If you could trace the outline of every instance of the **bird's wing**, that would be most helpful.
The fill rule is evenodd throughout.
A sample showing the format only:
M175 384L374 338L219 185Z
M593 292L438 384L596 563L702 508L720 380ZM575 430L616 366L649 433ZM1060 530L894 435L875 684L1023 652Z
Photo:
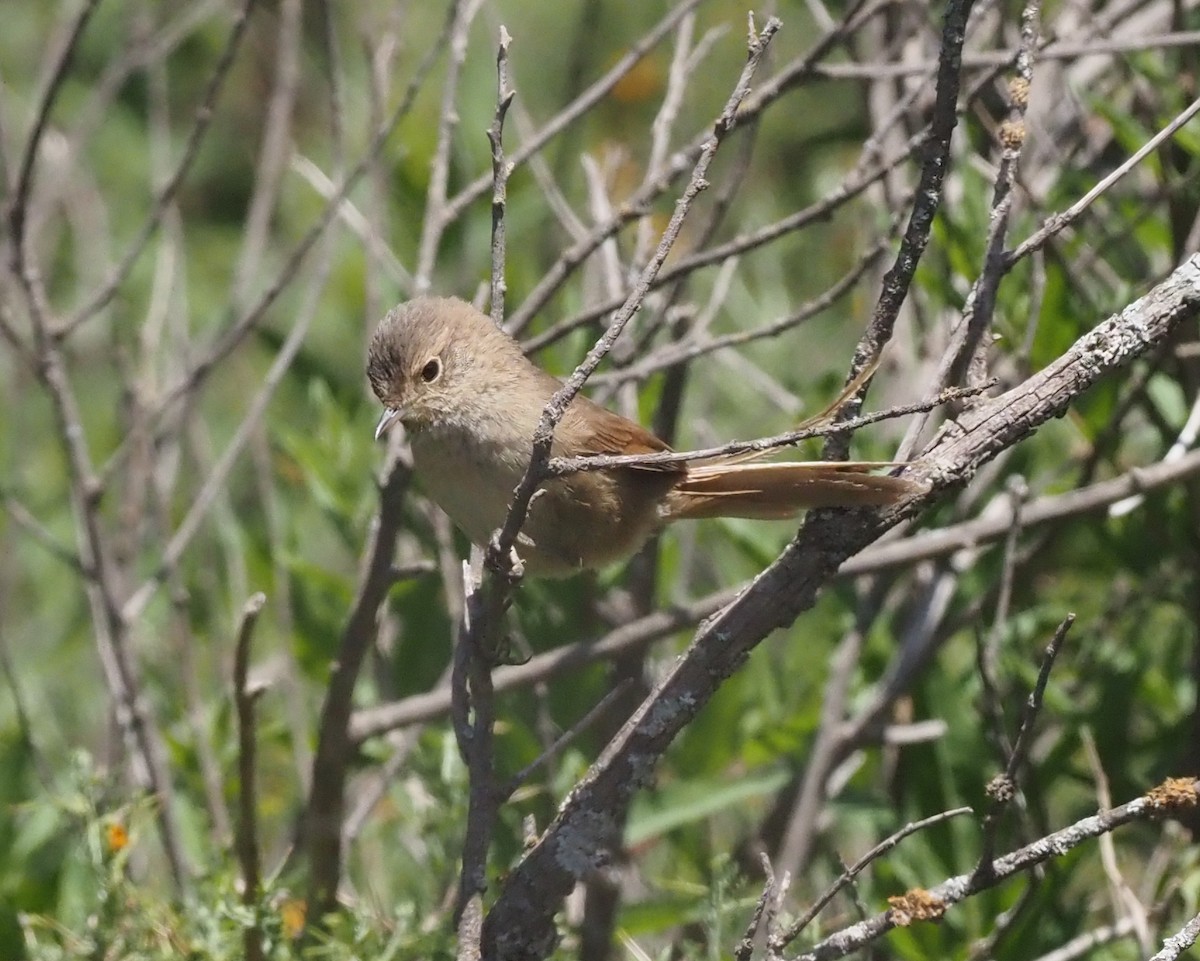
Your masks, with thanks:
M563 426L555 434L553 455L559 457L614 455L647 455L670 452L672 448L652 433L629 419L612 412L583 397L577 397L565 413ZM685 468L682 464L640 465L633 469L678 472ZM580 444L576 438L587 437L586 443ZM582 427L586 419L586 429L570 429ZM564 441L564 435L572 440Z

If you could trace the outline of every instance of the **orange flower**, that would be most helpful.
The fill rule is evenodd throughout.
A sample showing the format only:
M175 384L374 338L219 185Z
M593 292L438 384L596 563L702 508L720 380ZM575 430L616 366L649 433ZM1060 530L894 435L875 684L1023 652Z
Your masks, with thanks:
M109 853L115 854L123 850L129 844L129 836L127 828L119 821L111 821L105 827L105 837Z
M279 908L283 933L284 937L290 940L295 940L300 937L304 930L305 925L307 905L303 899L295 898L289 898L281 903Z

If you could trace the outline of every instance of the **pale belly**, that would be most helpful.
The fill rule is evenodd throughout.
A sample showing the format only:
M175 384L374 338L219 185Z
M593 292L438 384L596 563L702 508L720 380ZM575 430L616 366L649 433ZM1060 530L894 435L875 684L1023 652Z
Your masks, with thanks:
M500 527L506 518L512 493L522 477L522 470L490 450L454 443L448 438L434 440L426 431L410 435L416 473L427 495L436 502L468 537L477 544L485 544L493 531Z
M612 563L635 552L658 526L655 499L645 499L638 510L617 510L617 505L631 503L620 488L630 480L626 474L617 477L595 474L586 482L562 480L551 482L534 500L515 547L530 575L560 577ZM470 441L443 433L436 438L424 431L410 434L415 471L425 492L475 544L486 545L493 532L505 523L513 492L525 474L527 459L507 455L488 442Z

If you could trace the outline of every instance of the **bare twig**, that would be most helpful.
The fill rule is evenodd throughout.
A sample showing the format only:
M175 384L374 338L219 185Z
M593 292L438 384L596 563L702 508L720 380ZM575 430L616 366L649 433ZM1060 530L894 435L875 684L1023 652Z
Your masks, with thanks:
M99 517L100 482L96 475L82 424L80 407L70 381L47 296L31 254L27 226L28 207L36 157L49 115L66 79L85 26L96 5L92 1L82 8L73 24L65 46L54 63L48 87L39 101L34 127L27 142L11 201L4 212L9 230L10 269L25 300L32 327L37 374L49 394L68 465L70 498L81 565L88 576L84 582L97 649L136 785L156 796L159 830L173 882L180 893L185 889L190 873L176 818L162 734L142 696L138 666L128 646L128 625L119 613L120 593L116 565Z
M548 271L508 320L507 329L515 335L519 334L577 266L606 240L631 221L642 216L652 201L663 194L690 164L695 164L708 148L711 133L703 131L675 153L666 164L662 165L653 180L647 179L610 219L596 226L588 236L568 249ZM810 75L811 67L839 45L853 30L866 5L864 0L856 0L839 26L818 39L811 49L744 99L738 109L737 122L741 127L754 124L768 105L801 79ZM624 301L615 298L555 327L555 337L621 307ZM657 280L652 277L647 292L677 277L676 271L666 271ZM814 206L828 211L848 198L837 196L833 196ZM789 223L812 213L812 208L785 219ZM548 342L548 337L540 337L535 341L539 347ZM782 231L798 229L798 226L787 226ZM865 184L852 191L865 190Z
M1101 196L1145 159L1150 154L1170 138L1200 112L1200 97L1173 119L1170 123L1066 210L1049 217L1040 228L1017 246L1004 254L1004 266L1008 269L1029 254L1040 249L1051 239L1069 226Z
M412 289L413 278L403 264L388 247L367 213L349 199L342 196L339 205L339 217L347 229L362 241L375 264L385 269L389 280L403 290ZM291 169L305 180L323 200L337 202L338 184L331 179L313 162L305 157L294 155L291 161Z
M586 665L636 654L653 643L710 616L735 597L740 587L720 591L690 603L657 611L615 629L600 640L579 642L536 655L522 664L501 666L493 672L493 688L499 693L543 683ZM355 743L400 728L446 716L451 710L451 688L441 685L430 691L408 697L397 702L364 709L355 713L351 723L351 741Z
M518 148L510 157L512 169L519 168L529 157L538 152L552 139L589 111L606 96L617 83L655 46L659 43L700 0L681 0L656 25L649 30L600 78ZM447 223L453 222L474 202L485 195L492 186L491 175L482 174L445 203L441 218Z
M188 620L192 601L177 570L169 581L170 600L169 634L178 663L178 674L183 693L183 703L197 760L210 823L210 835L221 848L228 848L235 839L235 822L226 799L224 768L217 755L210 729L205 722L211 707L211 701L201 682L197 661L197 645ZM160 517L165 507L164 498L158 497L154 507Z
M758 37L753 38L747 63L731 97L714 125L712 134L696 162L690 182L678 202L654 256L646 266L623 307L613 319L606 332L547 405L534 436L532 455L525 475L515 491L506 522L489 546L489 567L512 572L509 554L524 521L533 495L548 476L547 469L554 430L572 400L615 342L637 309L674 244L685 218L697 196L707 187L705 175L721 143L734 124L738 107L749 93L751 77L781 23L773 18L766 23Z
M541 767L549 765L569 747L571 743L594 724L612 707L615 702L626 694L634 682L626 676L613 687L581 718L565 731L536 758L514 775L503 787L501 793L504 798L509 797Z
M772 946L774 950L780 951L797 938L839 892L846 887L873 862L894 848L908 836L961 815L972 813L971 807L959 807L907 824L875 846L841 874L812 905L783 932L779 934Z
M231 301L238 309L244 305L259 274L272 216L278 202L280 188L291 152L292 115L300 79L301 30L303 6L300 0L284 0L278 7L278 26L275 32L274 73L271 96L266 110L262 140L258 155L254 189L245 218L241 249L235 270ZM341 145L335 136L335 147Z
M487 862L499 806L507 794L497 782L494 752L494 691L491 673L499 643L498 635L506 598L492 578L484 586L482 554L474 548L471 565L463 564L464 603L454 657L451 683L454 725L460 753L469 773L469 800L455 910L459 939L458 957L464 961L473 961L480 956L483 909ZM497 49L497 97L493 121L487 133L491 151L493 176L492 221L491 317L498 327L503 325L506 285L505 279L507 178L512 167L506 162L503 147L504 120L515 94L509 83L508 61L509 33L501 24Z
M356 164L342 177L316 221L292 250L282 267L254 304L242 313L211 345L159 398L157 407L147 415L150 421L159 424L155 439L164 432L161 422L167 414L194 397L220 363L231 354L262 321L268 310L292 282L317 242L324 234L352 189L373 164L395 128L410 110L443 48L454 21L455 4L451 4L451 11L442 34L430 47L415 71L400 101L375 134ZM102 476L107 477L116 471L130 451L129 442L119 445L105 464Z
M23 531L51 555L79 575L87 576L88 572L84 568L78 555L48 529L10 492L0 488L0 504L14 524Z
M971 375L967 383L976 383L984 379L986 364L987 333L991 328L999 285L1010 267L1005 258L1004 246L1013 205L1018 163L1026 138L1025 116L1033 80L1033 59L1038 43L1040 0L1030 0L1023 12L1021 24L1021 43L1016 60L1015 74L1008 83L1009 117L998 129L1001 157L995 179L982 269L974 283L950 343L943 355L930 390L934 391L948 384L962 382L970 369ZM906 451L915 447L927 420L925 416L912 426L901 449Z
M663 98L649 130L650 145L643 186L656 179L667 160L672 131L688 87L687 81L705 51L698 48L693 57L691 48L696 16L694 11L690 11L680 23L675 36L675 44ZM632 264L642 264L651 254L654 237L653 225L649 217L644 216L638 221L635 247L632 256ZM707 38L709 45L714 40L718 31L709 31Z
M503 144L503 132L505 117L516 93L510 86L508 72L508 49L511 39L505 27L501 24L497 52L497 101L493 122L486 133L490 144L493 174L492 215L492 258L490 306L492 319L499 326L503 326L506 294L505 265L507 182L511 166L505 159Z
M835 767L844 760L847 747L843 731L852 679L859 666L859 659L871 621L883 602L887 586L881 579L871 579L865 584L855 623L843 636L832 656L828 677L824 686L818 726L807 756L787 821L779 842L776 863L794 876L801 876L815 839L815 827L827 796L829 781Z
M320 718L310 794L305 819L305 831L310 861L310 919L317 923L334 905L341 872L341 829L343 817L346 770L351 758L351 743L348 736L352 694L364 656L374 636L378 610L392 584L391 567L396 536L401 526L404 495L411 475L408 466L399 458L393 459L380 490L380 505L365 555L366 560L355 600L340 638L338 655L332 669Z
M75 16L67 37L51 71L46 88L37 101L37 109L32 128L25 142L5 216L8 221L14 247L19 247L23 242L36 161L53 109L62 90L87 24L99 4L99 0L86 0ZM14 251L14 257L24 255Z
M481 949L482 897L486 887L486 867L496 816L503 795L496 781L494 750L494 692L490 672L496 649L497 613L494 599L482 583L482 555L477 547L473 552L472 563L463 565L465 606L456 646L453 687L456 697L455 728L460 750L469 773L470 782L467 819L455 912L458 925L460 959L478 959Z
M856 348L846 383L851 383L878 358L889 340L930 235L934 216L940 204L943 184L949 167L951 139L958 117L957 104L961 78L961 60L967 22L975 0L950 0L944 14L933 115L912 211L894 263L883 279L882 288L869 325ZM852 434L846 433L827 438L823 457L833 460L845 458L849 449ZM852 417L860 410L869 386L868 380L842 408L842 417Z
M1153 956L1149 961L1175 961L1180 957L1200 939L1200 913L1189 921L1174 935L1164 941L1162 949Z
M265 957L260 919L261 903L261 870L256 805L256 736L255 703L261 691L252 689L248 683L251 640L256 622L266 602L265 594L257 593L248 599L243 609L235 652L234 685L238 727L239 813L237 832L237 851L242 874L242 902L253 917L243 930L243 949L248 961L260 961Z
M893 407L886 410L858 416L830 424L819 418L813 424L778 435L747 441L734 441L720 446L690 451L642 455L603 455L555 459L546 466L547 476L559 476L580 472L609 469L622 466L643 466L692 463L743 454L760 453L791 446L813 437L836 435L878 422L904 416L968 396L973 396L994 385L989 384L973 388L949 388L934 400Z
M1121 871L1115 843L1111 835L1104 835L1098 842L1100 860L1112 894L1113 912L1117 917L1131 919L1138 946L1143 955L1148 955L1153 949L1148 912ZM1096 785L1097 798L1100 809L1112 808L1113 800L1110 784L1090 729L1085 727L1081 731L1081 742Z
M1003 774L988 785L990 804L983 821L980 861L976 872L985 872L991 868L997 837L1000 815L1016 793L1016 777L1029 749L1032 730L1042 703L1052 667L1063 642L1075 620L1075 615L1069 612L1056 630L1045 652L1035 685L1026 702L1018 732Z
M1135 493L1148 492L1173 485L1200 472L1200 451L1195 451L1169 464L1163 461L1148 466L1131 468L1121 476L1061 494L1047 495L1029 501L1020 506L1023 529L1103 509ZM905 540L875 545L844 563L839 572L844 576L855 576L888 568L900 567L952 553L958 550L1003 538L1012 528L1011 506L1009 511L987 514L979 518L920 533Z
M958 875L922 892L922 900L933 909L943 913L954 905L979 892L994 887L1003 881L1034 866L1064 855L1078 846L1130 823L1153 820L1162 814L1152 792L1125 804L1081 820L994 860L989 871ZM897 925L899 917L892 909L831 935L797 958L797 961L828 961L845 956L876 940Z
M1023 527L1022 508L1029 493L1022 477L1014 476L1006 484L1011 523L1004 540L1001 573L992 625L985 638L978 630L976 658L981 685L981 712L987 724L988 737L996 744L998 761L1006 764L1009 754L1009 744L1005 732L1001 693L997 675L1000 647L1007 629L1015 574L1020 558L1018 548Z
M1132 922L1128 918L1124 918L1114 924L1101 926L1090 930L1081 935L1038 957L1033 961L1075 961L1079 958L1091 955L1094 949L1127 937L1133 932Z
M651 614L616 629L601 641L581 641L534 657L524 664L500 667L493 678L498 693L541 683L588 664L620 657L645 647L716 612L743 589L735 586L684 606ZM918 534L903 540L872 545L842 564L835 576L847 579L894 568L908 568L917 563L1001 539L1013 528L1010 515L989 513L982 517ZM1179 461L1134 469L1121 477L1062 494L1048 495L1031 501L1021 509L1024 529L1104 508L1135 491L1149 491L1177 484L1181 479L1200 473L1200 451L1195 451ZM356 712L351 723L351 739L355 742L398 728L435 719L449 712L450 700L448 688L436 688L431 691Z
M59 339L68 336L109 304L126 279L172 204L177 193L198 154L212 119L216 101L233 64L256 0L244 0L234 17L222 55L212 73L179 161L170 177L156 195L149 214L133 240L128 246L124 257L102 284L54 333Z
M923 130L912 137L900 152L863 170L855 168L835 190L826 192L819 200L775 222L740 235L722 244L685 256L660 272L648 289L654 290L685 277L704 267L721 263L736 255L762 247L783 236L800 230L829 216L909 158L926 141L927 135ZM526 353L533 353L622 306L624 299L615 297L594 305L527 339L523 345ZM604 229L614 232L651 198L635 194L618 213L617 220L604 225ZM519 329L518 321L528 319L540 305L536 288L508 320L510 328ZM581 261L586 255L585 251L572 248L562 256ZM588 242L594 246L600 241L592 237Z
M745 931L734 952L734 961L751 961L756 940L759 935L760 928L764 913L769 903L777 900L777 881L768 856L764 852L760 858L766 880L762 892L757 901Z
M691 335L684 341L671 344L615 371L599 374L590 380L594 388L644 380L653 374L720 350L773 337L798 327L821 313L851 292L875 265L886 250L891 233L890 229L887 234L865 250L856 263L841 277L822 293L796 308L785 317L757 327L713 337ZM736 266L737 260L732 255L724 263ZM679 273L677 268L669 273ZM533 350L531 341L527 348Z
M206 519L224 489L228 476L257 429L269 403L303 345L312 320L316 315L325 281L331 268L330 257L324 256L313 271L304 302L297 311L295 319L252 401L230 440L194 496L189 510L164 547L156 570L131 594L122 607L122 616L131 623L141 616L160 585L174 568Z
M459 112L456 105L462 66L466 57L470 26L482 5L482 0L456 0L451 5L453 21L448 34L448 54L447 74L443 82L437 141L430 169L430 178L425 197L425 211L414 276L415 293L425 293L431 285L433 268L440 240L446 227L454 218L445 211L452 137L459 120Z

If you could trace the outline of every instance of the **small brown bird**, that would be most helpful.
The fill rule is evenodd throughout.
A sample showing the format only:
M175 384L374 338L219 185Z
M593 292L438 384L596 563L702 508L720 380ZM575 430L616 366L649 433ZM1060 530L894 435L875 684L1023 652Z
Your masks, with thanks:
M367 371L374 392L386 408L375 431L377 439L398 421L407 429L416 473L426 492L476 544L484 545L506 518L513 493L528 467L534 433L544 409L562 383L530 362L515 341L470 304L457 299L423 297L397 306L379 324L369 347ZM883 465L867 462L748 463L744 455L692 463L620 467L579 473L549 480L533 501L516 547L530 574L561 577L629 556L666 523L685 518L732 517L783 520L807 508L890 504L924 488L904 478L867 473ZM577 395L554 432L552 457L647 454L670 451L665 443L635 423Z

